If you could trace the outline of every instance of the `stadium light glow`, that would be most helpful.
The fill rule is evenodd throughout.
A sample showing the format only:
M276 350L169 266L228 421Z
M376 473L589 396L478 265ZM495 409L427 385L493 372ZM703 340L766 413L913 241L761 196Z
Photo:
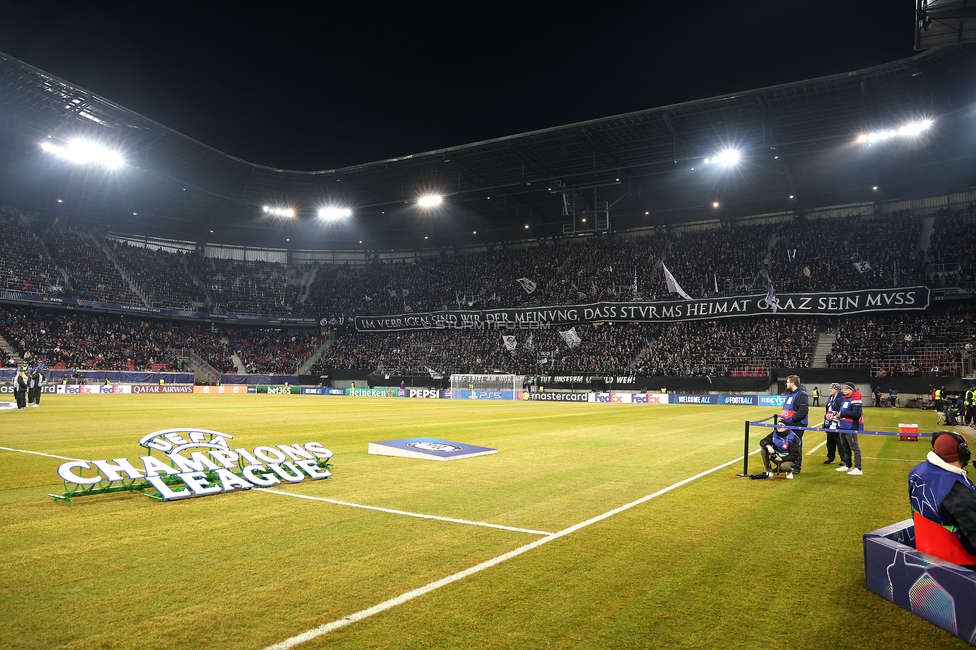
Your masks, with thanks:
M444 198L440 195L432 195L425 195L420 197L417 204L421 207L430 208L435 207L441 204Z
M124 165L124 160L121 154L98 144L79 139L72 139L64 146L58 145L49 140L45 140L40 145L43 151L50 153L75 164L89 164L93 163L100 164L110 169L118 169Z
M856 139L856 143L870 145L879 142L885 141L897 137L914 137L919 135L928 130L933 125L933 121L928 119L911 122L904 124L897 128L885 129L859 134Z
M717 201L712 203L712 207L717 209L718 208L720 207L719 201L718 203Z
M286 207L265 205L263 208L263 212L271 216L280 217L293 218L296 214L294 209Z
M324 207L318 210L318 216L323 219L330 221L334 221L339 219L351 217L352 215L352 210L348 208L336 207Z

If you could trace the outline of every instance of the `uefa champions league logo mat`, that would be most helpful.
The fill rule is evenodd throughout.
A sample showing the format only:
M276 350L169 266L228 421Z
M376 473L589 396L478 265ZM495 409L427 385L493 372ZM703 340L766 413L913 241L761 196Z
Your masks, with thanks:
M430 460L446 461L498 453L496 449L426 437L368 443L368 453L372 454Z

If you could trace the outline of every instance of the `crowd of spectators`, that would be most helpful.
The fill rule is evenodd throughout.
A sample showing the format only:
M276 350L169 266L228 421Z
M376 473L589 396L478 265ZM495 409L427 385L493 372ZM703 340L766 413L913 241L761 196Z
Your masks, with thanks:
M935 216L934 232L927 253L920 251L922 220L906 212L882 215L853 215L842 218L811 218L752 225L727 225L705 230L658 229L638 235L625 234L549 239L474 253L442 254L404 262L371 261L366 264L301 265L207 257L199 253L172 253L100 239L153 306L187 309L203 301L211 311L241 314L328 316L373 315L455 309L553 305L588 302L673 299L660 266L663 261L683 289L693 297L765 292L767 274L777 293L890 287L974 276L973 250L976 245L976 210L943 210ZM37 240L12 211L0 213L10 237L9 253L0 263L0 279L4 287L46 292L61 285L61 270L66 272L75 295L87 299L134 304L142 303L90 233L66 228L56 221L43 228L43 241Z
M281 315L290 312L292 306L285 303L285 289L289 276L289 269L285 264L260 260L254 261L238 260L191 255L186 258L187 270L200 281L209 293L215 306L224 309L228 313L245 314Z
M358 333L348 328L315 365L312 372L326 372L329 368L385 371L394 374L424 373L427 367L448 375L453 372L536 374L541 373L631 373L645 375L680 376L729 375L759 362L767 371L771 367L809 367L818 336L815 319L773 318L736 320L698 321L658 324L588 324L574 327L582 342L571 351L556 328L516 333L491 329L477 330L430 330L383 333ZM501 336L514 334L519 344L514 350L508 350Z
M753 366L761 366L762 375L772 367L809 368L818 339L817 319L809 318L784 318L775 318L677 322L663 326L657 339L653 341L637 364L640 374L675 376L723 376L745 371Z
M204 325L186 325L120 316L17 308L0 308L0 332L25 360L32 364L42 363L51 368L66 368L82 370L175 370L178 366L170 350L188 346L201 351L214 342L209 327Z
M972 351L976 343L976 329L969 314L934 315L930 314L895 314L849 317L839 324L835 341L827 361L830 367L870 366L877 376L933 376L958 374L963 355Z
M142 299L134 292L104 251L97 245L93 236L88 232L68 229L57 220L49 224L43 234L43 238L54 261L62 269L66 271L73 295L81 299L126 304L143 305Z
M281 329L253 328L230 328L227 332L229 349L236 353L249 373L268 374L294 374L300 364L310 355L322 339L317 332L298 331L292 332Z
M64 291L64 279L60 272L45 251L42 243L30 229L28 224L18 212L0 206L0 230L3 234L3 249L0 258L0 285L3 289L36 294L58 294Z
M914 285L924 280L925 255L919 248L921 233L921 220L912 217L910 213L904 211L888 215L872 216L852 216L836 219L820 219L782 224L777 229L775 248L770 259L769 273L778 292L833 291Z
M115 241L109 241L113 254L120 265L143 292L152 307L192 310L194 302L204 302L204 291L195 285L193 279L186 269L184 259L189 254L183 253L176 253L135 246Z
M620 373L630 371L633 362L645 347L647 335L657 326L634 324L623 325L603 324L585 324L574 328L582 343L571 351L556 329L513 332L493 329L471 330L431 330L382 333L358 333L348 328L315 364L311 372L320 373L334 368L379 370L391 374L425 374L428 368L444 374L500 372L518 374L569 372L590 373ZM510 351L502 339L503 335L516 337L517 347Z

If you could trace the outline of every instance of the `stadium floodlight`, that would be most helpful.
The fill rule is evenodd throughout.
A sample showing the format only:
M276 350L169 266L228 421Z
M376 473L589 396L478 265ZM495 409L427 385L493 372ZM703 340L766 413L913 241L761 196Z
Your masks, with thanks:
M440 195L429 194L431 195L425 195L420 197L417 204L421 207L430 208L435 207L441 204L444 198Z
M351 217L352 215L352 210L348 208L336 207L324 207L319 209L318 216L323 219L330 221L334 221L339 219Z
M722 151L717 155L712 157L712 161L713 163L728 167L736 165L740 159L740 155L738 151L730 148Z
M712 203L712 207L717 209L718 208L720 207L720 203L716 201Z
M265 205L263 208L263 212L271 216L291 218L295 217L295 210L287 207Z
M79 139L72 139L64 146L56 144L49 140L45 140L40 145L43 151L50 153L70 162L78 164L89 164L93 163L100 164L110 169L118 169L124 165L124 160L120 152L114 151L95 143Z
M914 121L904 124L897 128L885 129L859 134L856 139L856 143L870 145L897 137L914 137L919 135L931 128L933 124L932 119L923 119Z

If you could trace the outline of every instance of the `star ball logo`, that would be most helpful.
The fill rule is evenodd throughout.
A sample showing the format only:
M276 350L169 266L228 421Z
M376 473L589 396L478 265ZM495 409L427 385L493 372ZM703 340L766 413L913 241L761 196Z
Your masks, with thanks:
M406 446L424 451L454 453L462 451L464 449L460 446L449 444L422 441L409 443Z
M148 496L168 501L287 483L298 483L308 479L317 480L331 477L329 461L334 454L318 442L269 446L258 446L251 449L230 447L233 436L212 430L193 428L176 428L157 431L142 437L137 443L149 451L134 463L125 457L110 460L73 461L62 464L56 471L67 487L64 495L50 495L62 499L89 494L99 494L125 490L142 492ZM153 451L161 452L162 458L152 455ZM85 475L86 471L95 475Z

